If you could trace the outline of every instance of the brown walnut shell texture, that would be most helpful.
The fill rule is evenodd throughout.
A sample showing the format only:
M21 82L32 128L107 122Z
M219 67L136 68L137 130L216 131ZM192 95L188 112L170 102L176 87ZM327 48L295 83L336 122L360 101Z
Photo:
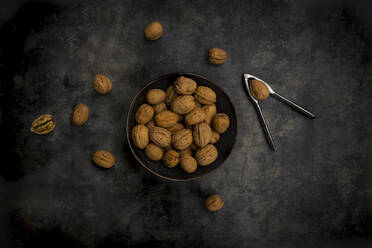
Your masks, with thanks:
M177 94L189 95L193 94L197 87L197 83L193 80L192 79L181 76L178 78L177 78L174 84L174 88Z
M97 92L101 94L108 94L112 89L112 84L108 77L102 74L98 74L94 76L93 87L95 90Z
M170 149L164 154L163 158L163 162L168 168L172 168L178 165L179 161L180 154L176 151L172 149Z
M146 146L145 151L146 156L151 160L156 161L158 161L162 159L164 152L162 148L154 144L151 143Z
M205 203L205 205L208 210L213 212L216 211L220 210L224 205L224 201L223 201L221 196L217 194L215 194L208 197Z
M182 155L180 158L180 165L183 170L188 173L192 173L196 171L197 167L197 161L192 156L188 155Z
M197 123L194 127L193 132L193 140L196 145L200 147L203 147L207 145L210 141L211 137L211 132L212 132L210 127L207 123L203 122L198 124Z
M177 98L179 95L175 92L174 87L173 85L172 85L168 87L166 93L165 103L169 106L171 106L171 104L175 98Z
M173 134L180 130L184 129L185 128L183 124L178 122L176 124L172 126L167 128L167 130L171 132Z
M220 139L220 135L216 132L212 130L211 132L211 136L210 143L213 144L217 143L219 140Z
M139 124L145 124L149 122L153 117L154 115L154 111L153 107L148 104L142 104L138 109L135 115L136 122Z
M142 124L140 124L133 127L132 132L132 138L134 145L140 149L143 149L148 145L149 141L149 131L148 127Z
M166 94L163 90L159 89L152 89L147 92L146 97L147 102L154 105L162 103L165 99L166 98Z
M226 61L227 55L225 51L219 48L213 48L209 50L208 55L209 62L213 64L222 64Z
M153 127L155 126L155 124L154 120L150 120L146 125L147 126L149 130Z
M89 109L87 105L83 104L77 104L74 109L71 118L71 120L74 125L80 126L84 124L88 119L89 115Z
M183 129L181 130L176 132L172 137L172 144L175 149L179 150L183 150L190 146L193 141L192 135L192 131L189 129Z
M194 125L196 124L204 121L206 117L206 113L200 108L196 108L193 110L185 116L185 119L186 125Z
M95 152L92 159L95 164L101 167L106 168L110 168L114 166L115 164L115 158L110 152L103 150L99 150Z
M172 111L179 114L186 114L193 110L195 107L195 101L193 96L189 95L181 95L183 96L179 96L172 101L171 107Z
M167 110L167 105L163 102L158 104L157 104L153 106L155 113L159 113L164 111Z
M166 110L155 115L155 121L157 125L157 126L162 127L166 127L164 128L170 127L174 125L178 122L179 117L176 113Z
M152 128L151 128L149 132L149 137L152 142L156 145L157 145L161 147L166 147L170 145L172 136L170 132L166 129L161 127L156 127L156 126Z
M205 113L206 114L205 121L206 122L209 124L210 124L213 117L217 112L216 106L215 104L212 104L208 105L204 105L202 108L202 109Z
M253 78L250 82L250 91L253 97L257 100L265 100L270 94L268 87L262 82L258 80L254 79Z
M204 86L198 86L194 94L195 100L201 104L214 104L216 101L216 94L211 88Z
M192 156L192 149L191 151L190 147L187 148L183 150L178 151L180 155L187 155Z
M40 135L44 134L47 134L53 131L56 125L56 120L52 115L48 114L44 114L42 115L33 121L30 130L32 132Z
M218 113L213 117L212 122L212 126L215 131L220 134L224 133L228 128L230 124L229 116L223 113Z
M196 159L198 163L198 165L202 166L206 166L211 164L212 163L217 159L218 153L218 152L215 146L211 144L209 144L204 147L196 151L195 156Z
M158 22L153 22L149 24L148 24L145 29L144 34L146 39L149 40L155 40L159 39L162 35L163 33L163 29L162 25Z

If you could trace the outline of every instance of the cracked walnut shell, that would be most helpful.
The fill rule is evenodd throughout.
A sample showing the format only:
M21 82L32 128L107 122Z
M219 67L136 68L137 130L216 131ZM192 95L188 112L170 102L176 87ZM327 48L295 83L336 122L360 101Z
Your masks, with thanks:
M32 132L40 135L43 134L47 134L53 131L56 125L56 120L52 115L48 114L43 114L45 115L42 115L33 121L30 130Z

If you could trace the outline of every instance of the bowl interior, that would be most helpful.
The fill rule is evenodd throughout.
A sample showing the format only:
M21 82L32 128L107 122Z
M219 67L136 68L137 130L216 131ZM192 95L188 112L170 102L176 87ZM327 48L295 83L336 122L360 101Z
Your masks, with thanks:
M134 98L131 103L127 118L127 136L130 147L137 160L146 168L153 173L161 177L172 180L177 180L182 181L194 179L206 174L216 169L227 159L233 148L235 142L237 131L237 123L235 110L233 105L229 98L222 89L204 77L195 74L187 73L178 73L163 76L151 82L142 89ZM184 172L179 165L174 168L168 168L163 165L161 161L152 161L146 157L144 150L138 149L134 144L132 140L131 133L132 128L136 125L135 114L139 106L146 102L146 94L150 89L159 88L166 91L167 87L173 84L177 77L182 76L194 79L199 85L207 86L214 90L217 96L217 100L216 105L218 113L224 113L228 115L230 119L230 126L226 132L220 135L220 140L215 145L218 151L218 156L215 162L208 166L203 167L199 166L195 172L191 174Z

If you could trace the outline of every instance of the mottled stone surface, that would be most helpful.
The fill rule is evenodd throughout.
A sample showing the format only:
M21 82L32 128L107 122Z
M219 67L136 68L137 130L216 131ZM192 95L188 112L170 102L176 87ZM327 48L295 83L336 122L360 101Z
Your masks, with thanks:
M372 232L371 166L372 154L372 59L372 8L368 1L132 1L57 1L41 2L4 0L0 4L1 157L0 178L0 247L26 246L71 247L78 246L97 247L370 247ZM232 155L221 168L198 180L185 183L165 181L150 174L133 159L125 138L125 118L132 96L151 79L173 72L193 72L206 76L224 89L235 104L239 121L237 141ZM278 147L276 153L270 150L265 140L254 109L243 91L241 78L244 72L256 75L271 83L274 89L317 113L317 120L309 120L271 97L261 104ZM57 118L57 128L48 136L38 136L30 133L29 128L34 118L48 112ZM117 166L109 170L98 169L89 160L96 149L105 149L115 154ZM88 122L82 127L73 126L69 120L72 109L78 103L88 104L91 113ZM113 83L113 91L107 96L98 95L91 87L95 73L107 74ZM220 212L211 213L204 210L204 199L211 193L220 193L226 203ZM162 39L152 42L145 40L143 32L145 25L156 20L164 26ZM207 62L207 50L218 46L228 53L225 65L215 66Z

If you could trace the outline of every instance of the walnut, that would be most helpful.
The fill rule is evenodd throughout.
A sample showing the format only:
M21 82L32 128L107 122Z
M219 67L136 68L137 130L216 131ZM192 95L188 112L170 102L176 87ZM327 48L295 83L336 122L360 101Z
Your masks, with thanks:
M101 74L96 74L98 75L95 75L93 83L93 87L95 91L101 94L107 94L111 91L112 87L112 84L110 80L105 75Z
M192 79L181 76L177 78L174 84L174 88L177 93L179 94L188 95L193 94L197 86L197 83L193 80Z
M147 126L149 130L153 127L155 126L155 124L154 120L149 121L146 125Z
M190 146L193 140L192 135L192 131L189 129L184 129L177 131L172 137L172 143L173 147L177 149L177 150L181 150L185 149Z
M217 194L215 194L208 197L205 203L206 208L210 211L217 211L221 209L224 205L224 201L223 201L221 196Z
M148 24L145 29L144 34L146 39L149 40L155 40L159 39L162 35L163 31L163 29L162 25L158 22L153 22L149 24Z
M137 147L141 149L143 149L148 145L149 141L149 130L145 125L141 124L140 124L133 127L132 132L132 138L135 145Z
M210 104L208 105L204 105L202 108L202 109L205 113L206 114L205 121L209 124L210 124L213 117L216 113L217 112L216 107L216 105L214 104Z
M53 131L56 125L56 118L49 114L43 114L32 122L32 125L30 131L32 132L40 135L47 134Z
M165 100L166 94L163 90L159 89L152 89L147 92L146 97L147 102L151 104L159 104L163 102Z
M209 50L208 55L208 59L210 63L218 65L218 64L222 64L226 61L227 55L225 51L219 48L213 48Z
M171 168L176 167L179 162L179 160L180 154L174 150L170 149L172 150L169 150L164 154L163 159L164 164L168 167Z
M179 96L172 101L171 107L172 111L177 113L180 114L186 114L193 110L195 107L195 101L193 96L189 95L181 95L183 96Z
M250 89L249 89L253 97L258 100L265 100L270 94L268 87L262 82L258 80L254 79L253 78L250 82Z
M146 156L151 160L156 161L158 161L162 159L164 152L162 148L154 144L151 143L146 146L145 151Z
M97 165L104 168L110 168L114 166L115 164L115 158L110 152L103 150L99 150L95 152L92 158L92 161Z
M212 122L212 126L215 131L220 134L224 133L228 128L230 124L229 116L223 113L218 113L213 117Z
M189 147L192 151L195 151L199 149L199 148L193 141Z
M176 124L172 126L167 128L167 130L171 132L173 134L180 130L184 129L185 128L183 124L178 122Z
M202 104L212 104L216 102L216 95L214 91L210 88L205 86L198 86L194 94L195 100L198 102Z
M170 145L171 143L171 134L167 129L160 127L156 127L156 126L152 128L151 128L149 132L149 137L152 142L161 147L166 147Z
M157 125L157 126L164 127L170 127L176 124L177 123L179 118L177 114L173 112L166 110L155 115L155 121Z
M71 120L74 125L81 126L88 120L89 114L89 109L87 105L83 104L77 104L74 109L71 118Z
M193 110L185 116L185 119L186 125L194 125L201 122L205 120L206 115L205 111L204 111L200 108L196 108Z
M190 147L187 148L183 150L178 151L180 155L188 155L192 156L192 149L191 151Z
M172 85L168 87L166 93L165 103L169 106L171 106L171 104L175 98L177 98L179 95L175 92L174 87L173 85Z
M211 129L209 125L207 123L203 122L195 125L193 131L193 140L196 145L200 147L204 147L205 146L210 142L211 136Z
M142 104L138 109L135 115L135 118L138 124L145 124L151 120L153 118L154 114L154 109L148 104Z
M206 166L212 163L217 159L218 153L218 152L215 146L211 144L209 144L204 147L196 151L195 155L198 165L202 166Z
M157 104L153 106L155 113L159 113L164 111L167 110L167 105L163 102L158 104Z
M183 170L188 173L192 173L196 171L197 167L197 163L195 159L192 156L188 155L182 155L180 158L180 165Z
M210 143L213 144L217 143L219 141L220 137L220 135L216 132L212 130L211 133Z

